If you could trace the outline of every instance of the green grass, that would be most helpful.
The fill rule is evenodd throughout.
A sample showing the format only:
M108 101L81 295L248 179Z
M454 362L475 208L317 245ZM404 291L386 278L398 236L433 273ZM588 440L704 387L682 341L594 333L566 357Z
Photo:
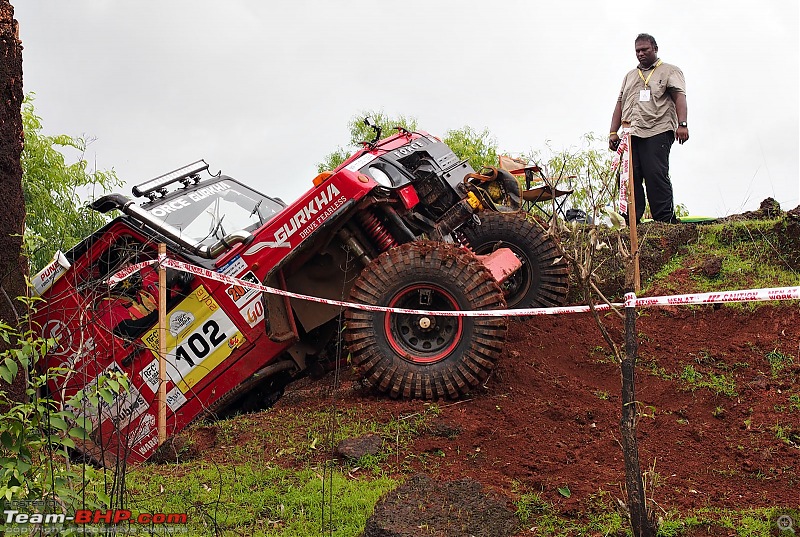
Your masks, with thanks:
M695 276L700 292L719 290L720 282L724 282L725 288L764 288L793 285L797 284L797 273L781 261L782 254L780 250L777 236L774 230L780 220L762 220L710 225L699 228L700 238L693 249L693 255L699 258L714 256L722 258L722 267L719 275L714 278ZM765 259L775 260L771 263L764 263Z
M613 500L607 492L601 491L588 498L588 509L578 517L561 515L553 506L541 498L539 493L522 493L514 503L517 509L517 515L524 530L533 534L543 536L596 535L617 535L628 526L627 522L614 507Z
M698 240L687 244L654 275L643 283L644 294L657 285L664 290L680 293L709 292L713 291L791 286L797 285L798 273L789 266L785 259L788 254L782 250L784 241L780 238L780 226L786 224L781 219L734 222L698 226ZM688 268L692 285L691 289L677 287L669 278L674 272ZM705 260L718 257L722 261L719 274L707 277L699 268ZM739 308L748 311L758 307L764 303L725 303L725 307Z
M786 514L790 516L795 520L800 520L800 510L774 508L770 509L753 509L729 510L710 508L704 508L682 517L673 512L662 515L657 536L662 537L678 537L693 529L696 530L691 534L724 535L735 535L739 537L767 537L773 535L782 535L776 531L776 522L779 516ZM792 534L786 531L787 536Z
M272 409L256 415L246 415L216 422L211 426L217 429L217 445L226 446L224 457L228 460L246 460L255 458L263 460L275 460L291 464L305 463L317 458L321 450L332 450L341 440L371 434L378 434L383 438L385 449L378 455L380 462L407 445L425 427L428 420L440 412L436 405L420 403L420 410L407 416L394 416L389 413L375 415L363 407L337 408L296 413L289 409ZM265 453L265 446L272 450Z
M712 372L706 373L702 373L696 370L693 365L686 365L681 373L679 378L683 383L686 390L693 391L704 388L708 389L717 395L722 395L728 397L736 397L738 394L735 379L730 375L724 373L720 374L716 374Z
M408 461L415 456L404 449L427 425L428 420L441 412L436 404L420 403L418 411L402 416L361 407L308 410L298 414L290 409L271 409L260 414L244 415L190 428L186 436L191 437L193 428L213 428L216 432L216 445L201 460L169 465L147 464L126 475L128 507L143 512L188 513L188 535L231 535L312 536L318 535L353 536L360 534L378 499L400 484L395 475L403 475ZM366 455L357 460L326 460L340 440L371 434L381 435L384 445L377 454Z
M600 399L606 401L610 399L610 394L606 391L600 390L596 390L593 392L593 396L594 395Z
M146 464L127 475L128 507L139 512L187 513L188 517L187 535L315 536L328 534L343 537L360 535L379 498L399 485L399 481L381 471L389 463L378 458L360 460L360 468L330 462L290 469L273 463L214 464L202 461L173 465ZM580 511L564 513L544 499L541 493L524 490L523 485L518 482L511 484L516 498L514 502L522 530L532 534L548 536L595 535L630 535L629 523L611 492L600 491L581 502ZM775 510L732 510L703 509L687 512L661 512L658 535L677 537L696 527L711 535L720 530L742 536L767 537L773 524ZM789 427L775 425L775 436L791 439L796 434Z
M661 284L663 289L673 292L682 293L688 292L687 290L678 288L676 283L670 282L669 276L684 267L685 254L679 254L674 256L651 278L647 281L643 283L641 296L645 296L649 294L649 290L657 283Z
M319 535L354 536L360 534L379 497L397 486L398 482L390 478L353 477L338 468L315 467L298 470L248 464L215 466L199 462L169 467L147 465L128 474L127 481L130 508L141 512L188 513L188 535L237 535L302 537Z
M631 535L630 525L626 515L620 511L611 493L602 491L588 498L586 511L569 515L559 515L553 506L542 500L540 495L535 493L522 494L515 503L524 531L541 536L560 536ZM738 510L711 508L702 508L683 514L673 511L657 510L658 537L679 537L695 530L690 534L733 535L740 537L766 537L779 534L775 531L777 517L786 513L795 520L800 520L800 511L780 508L744 509Z
M793 357L783 353L776 349L766 354L766 357L770 367L771 374L773 379L778 377L781 372L788 367L794 364L794 360Z
M791 446L796 448L800 448L800 430L788 425L782 425L777 423L772 429L778 439Z
M790 394L788 397L789 404L787 409L791 412L800 412L800 394Z
M551 507L547 502L542 499L540 494L536 493L522 493L514 503L517 510L517 516L523 524L528 523L533 517L542 515L551 511Z
M639 360L639 364L652 375L663 380L669 381L674 379L674 375L668 373L666 369L657 362L657 360L651 357L643 357Z

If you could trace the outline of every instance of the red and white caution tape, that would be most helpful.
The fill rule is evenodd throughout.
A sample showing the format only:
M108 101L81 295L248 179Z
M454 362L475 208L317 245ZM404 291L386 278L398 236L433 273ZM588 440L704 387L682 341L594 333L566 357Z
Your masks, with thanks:
M614 157L613 156L611 170L613 174L621 164L619 191L618 206L620 214L627 214L628 210L628 191L630 168L630 160L628 152L630 141L630 128L623 128L621 131L622 135Z
M157 260L150 260L138 263L137 263L124 268L117 272L108 279L107 282L109 286L113 286L129 277L147 266L157 263Z
M419 315L432 315L458 317L536 316L591 312L591 307L587 305L541 308L481 310L459 311L435 311L368 305L310 296L274 288L229 276L221 273L165 257L159 257L164 266L230 285L236 285L268 293L325 304L362 310ZM800 287L789 287L745 290L639 298L633 293L626 294L624 303L600 304L593 307L597 311L606 311L612 308L666 306L734 302L800 300ZM146 266L157 263L156 259L132 265L114 274L107 282L111 285L118 283Z
M553 308L509 309L456 311L436 311L389 307L354 303L338 300L328 299L310 296L274 288L239 279L201 267L172 259L166 259L165 266L231 285L238 285L263 292L330 305L372 311L421 315L432 315L458 317L480 317L550 315L556 314L586 312L590 311L589 306L573 306ZM598 310L607 310L611 307L605 304L596 306ZM622 303L614 306L621 307Z
M663 306L720 303L795 300L800 299L800 286L794 287L771 288L702 293L654 297L637 298L632 292L625 295L625 307L640 307Z

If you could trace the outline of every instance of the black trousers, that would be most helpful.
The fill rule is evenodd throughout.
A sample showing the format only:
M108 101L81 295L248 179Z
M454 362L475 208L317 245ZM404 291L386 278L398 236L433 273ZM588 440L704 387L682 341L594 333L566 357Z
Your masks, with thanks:
M635 136L631 137L633 171L634 177L634 192L637 223L643 217L645 210L645 186L653 220L661 222L677 223L677 219L674 212L673 191L669 175L669 155L676 136L672 130L651 137L643 138Z

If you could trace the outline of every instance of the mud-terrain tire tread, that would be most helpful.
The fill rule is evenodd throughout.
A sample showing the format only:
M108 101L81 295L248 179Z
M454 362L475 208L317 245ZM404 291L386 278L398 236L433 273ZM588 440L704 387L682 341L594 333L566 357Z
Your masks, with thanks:
M403 358L390 343L384 330L386 314L350 308L345 313L346 325L344 336L353 363L373 388L394 398L453 399L463 396L486 381L501 355L506 337L507 321L502 317L461 317L461 339L444 358L432 363L421 363ZM449 293L458 303L458 309L503 309L505 305L502 290L489 272L468 250L446 243L431 241L418 241L396 247L382 254L363 270L352 288L350 300L357 303L385 306L409 287L420 284L433 286Z
M522 285L519 291L512 295L506 294L507 307L511 309L562 306L566 303L568 291L568 266L558 246L536 222L530 222L523 213L507 213L485 212L480 215L481 225L465 227L463 231L472 249L478 254L486 254L498 247L510 247L514 253L523 258L523 267L512 278L522 278Z

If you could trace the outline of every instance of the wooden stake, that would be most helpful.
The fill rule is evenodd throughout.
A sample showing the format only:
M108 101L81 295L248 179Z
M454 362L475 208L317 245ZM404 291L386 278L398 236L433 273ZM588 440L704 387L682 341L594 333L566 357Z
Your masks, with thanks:
M158 403L158 444L161 445L166 441L166 356L167 352L166 347L166 321L167 299L166 276L166 268L163 264L159 264L159 302L158 311L159 355L159 380ZM166 257L166 245L161 243L158 250L159 258L159 263Z
M637 435L637 420L638 410L635 389L635 369L638 351L638 333L636 329L636 311L634 306L625 306L625 355L621 362L622 382L622 415L620 424L625 468L625 477L628 500L628 508L630 516L633 535L637 537L652 537L655 533L646 507L644 486L640 464Z
M630 233L631 249L631 254L633 258L633 268L634 272L633 277L634 292L639 294L641 290L638 239L637 229L635 195L634 192L634 175L632 154L633 150L630 132L628 129L627 134L628 138L628 216ZM629 129L630 123L623 121L622 128Z

